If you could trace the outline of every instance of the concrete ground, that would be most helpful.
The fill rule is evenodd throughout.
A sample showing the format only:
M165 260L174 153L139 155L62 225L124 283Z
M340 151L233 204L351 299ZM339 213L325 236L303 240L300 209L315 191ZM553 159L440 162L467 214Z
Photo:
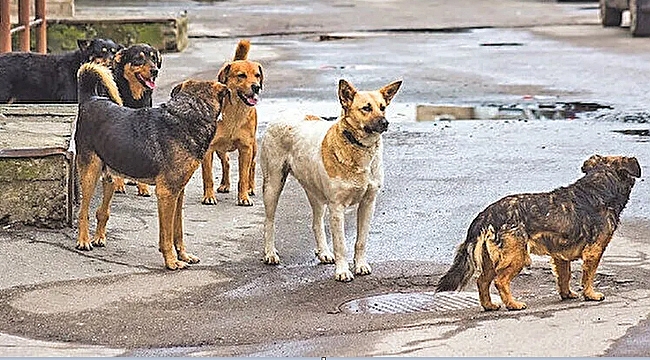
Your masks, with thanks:
M154 102L165 102L173 85L189 77L213 78L222 63L231 57L238 38L252 38L251 57L265 65L265 88L259 110L261 136L268 121L293 108L324 115L337 115L335 82L343 76L363 89L375 88L401 77L405 85L389 108L390 131L385 134L386 185L379 198L368 251L374 274L343 284L333 281L333 267L318 265L313 256L309 206L299 186L290 180L280 203L277 229L282 265L273 268L260 263L263 208L259 194L252 208L237 207L234 192L219 195L217 206L201 206L201 179L197 172L186 189L185 234L190 251L201 257L201 263L186 271L166 272L157 248L156 199L137 198L133 187L113 201L107 248L84 252L74 250L76 228L53 231L8 226L0 232L0 251L8 255L0 265L0 353L9 356L39 355L166 356L554 356L647 355L650 287L648 187L643 176L634 188L620 228L605 254L596 283L606 296L605 302L560 301L546 258L539 258L513 282L513 292L530 306L523 312L485 312L468 300L465 307L428 311L406 311L417 297L430 293L449 263L473 216L491 202L509 193L547 190L568 184L580 176L579 164L592 153L636 155L642 165L650 163L650 153L644 136L622 134L614 130L646 130L650 40L631 38L625 28L603 29L598 24L595 2L560 4L550 1L521 0L397 1L296 1L152 2L121 1L108 8L100 1L77 1L78 15L115 14L143 15L189 11L191 42L186 52L165 55ZM416 103L521 103L525 95L533 101L585 101L611 105L615 110L580 114L577 119L513 121L414 122ZM381 294L412 302L394 301L386 313L368 311ZM346 227L349 249L353 248L354 216L350 211ZM572 284L577 288L581 273L576 262ZM467 299L476 299L470 286Z

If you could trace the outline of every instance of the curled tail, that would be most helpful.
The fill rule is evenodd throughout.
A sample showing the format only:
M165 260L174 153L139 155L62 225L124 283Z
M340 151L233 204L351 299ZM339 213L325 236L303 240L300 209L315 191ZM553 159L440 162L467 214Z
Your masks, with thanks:
M112 101L119 105L122 105L122 100L119 94L118 88L113 78L111 70L104 66L92 63L85 63L80 68L77 75L78 85L78 101L80 104L88 101L91 97L100 95L98 93L101 86Z
M242 60L246 60L247 58L248 53L250 49L250 41L246 39L242 39L244 40L240 40L236 48L235 54L233 60L233 61Z
M437 292L460 290L465 287L474 274L482 271L483 261L483 252L487 250L485 246L487 242L494 239L495 233L491 225L484 227L481 219L477 217L471 225L465 241L459 246L452 265L439 281L436 288Z

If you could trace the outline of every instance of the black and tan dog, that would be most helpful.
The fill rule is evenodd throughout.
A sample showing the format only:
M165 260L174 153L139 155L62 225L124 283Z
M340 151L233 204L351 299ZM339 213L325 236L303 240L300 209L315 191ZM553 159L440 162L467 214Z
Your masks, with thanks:
M529 253L551 256L551 263L556 277L561 299L571 299L579 296L570 289L570 261L582 259L582 278L583 296L586 300L601 301L605 295L594 290L593 281L601 257L619 223L619 217L627 202L636 177L642 176L640 166L636 158L632 157L594 155L584 162L582 170L585 175L574 183L547 193L520 194L508 196L490 205L475 218L469 228L466 239L459 247L452 266L437 284L437 291L451 291L463 288L475 273L479 274L477 283L481 305L486 310L495 310L500 307L490 301L489 288L493 280L504 304L508 310L520 310L526 308L526 304L515 300L510 292L510 282L530 261Z
M255 158L257 151L256 135L257 131L257 114L255 106L259 99L259 95L263 85L263 72L262 67L259 63L247 60L250 44L249 40L242 40L237 44L233 61L223 65L217 76L219 81L227 85L232 95L224 104L222 120L219 124L215 137L208 151L202 164L202 175L204 191L203 204L216 204L216 200L213 187L212 170L213 155L215 151L221 161L222 171L221 183L216 192L227 193L230 189L230 163L228 153L237 150L239 166L238 199L238 206L253 206L249 196L254 195L255 183Z
M82 63L90 62L100 63L107 65L112 61L115 54L120 50L121 46L108 39L77 40L78 50L61 54L44 54L20 52L13 52L0 55L0 103L53 103L77 103L77 73Z
M162 58L158 50L146 44L135 44L119 51L112 62L113 76L118 88L124 106L131 108L146 108L152 106L152 94L155 87L155 81L162 64ZM114 176L115 188L116 193L125 193L126 191L124 179L122 177ZM138 191L137 196L150 196L150 192L147 184L141 183L136 183Z
M122 102L110 70L105 67L94 64L84 64L79 71L79 107L75 134L76 158L81 187L81 202L79 214L79 232L76 248L83 250L91 250L93 246L106 246L106 228L114 187L111 174L118 174L157 186L155 190L158 201L159 229L159 248L163 255L166 267L170 269L184 268L189 263L199 263L198 258L186 252L183 239L182 208L185 186L200 163L215 133L223 99L229 90L217 81L202 81L188 80L176 86L171 93L171 99L166 103L154 108L134 109L121 106ZM89 237L89 207L99 176L102 175L103 193L102 203L96 213L97 227L93 241ZM97 88L103 88L110 98L97 96Z

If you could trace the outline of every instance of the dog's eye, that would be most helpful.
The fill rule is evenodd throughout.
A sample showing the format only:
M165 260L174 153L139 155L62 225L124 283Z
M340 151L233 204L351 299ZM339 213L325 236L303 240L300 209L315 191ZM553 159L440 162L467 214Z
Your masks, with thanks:
M241 73L236 76L240 79L246 79L246 77L247 77L245 73Z
M367 105L361 108L364 112L368 112L372 111L372 107L371 104L367 104Z
M382 112L386 109L385 104L384 106L383 104L379 106L380 111L382 111Z
M260 77L261 79L261 74L257 73L256 72L255 77L259 79Z
M103 52L107 52L107 49L106 48L102 48L101 51Z

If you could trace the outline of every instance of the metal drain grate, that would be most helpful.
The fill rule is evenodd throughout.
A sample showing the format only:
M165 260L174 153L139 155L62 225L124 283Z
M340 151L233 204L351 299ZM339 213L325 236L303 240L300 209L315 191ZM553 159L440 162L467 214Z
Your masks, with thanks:
M478 293L472 292L443 292L439 293L431 292L423 292L419 293L394 293L375 296L353 300L345 303L340 306L341 311L348 313L363 314L395 314L421 312L441 312L465 309L480 306L478 298Z

